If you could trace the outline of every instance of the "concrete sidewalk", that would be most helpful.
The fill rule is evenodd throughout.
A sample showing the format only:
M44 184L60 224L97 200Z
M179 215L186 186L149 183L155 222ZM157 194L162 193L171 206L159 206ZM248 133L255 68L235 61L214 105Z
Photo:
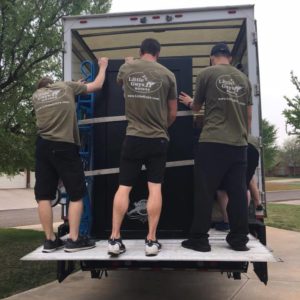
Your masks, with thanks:
M131 299L156 300L164 299L180 300L184 299L191 300L197 299L214 300L221 299L250 300L300 300L300 233L267 227L268 246L274 249L274 255L281 258L282 262L268 264L269 272L269 281L267 286L260 282L252 270L252 265L250 264L248 273L239 280L227 279L225 274L189 271L111 271L108 278L100 280L91 279L89 272L79 272L74 274L61 283L53 282L38 288L5 299L9 300L30 300L34 299L41 300L64 300L68 299L77 300L94 300L98 299L113 300L118 299L127 300Z
M37 206L37 202L36 202L33 189L0 189L0 210L8 210L19 209L36 208Z

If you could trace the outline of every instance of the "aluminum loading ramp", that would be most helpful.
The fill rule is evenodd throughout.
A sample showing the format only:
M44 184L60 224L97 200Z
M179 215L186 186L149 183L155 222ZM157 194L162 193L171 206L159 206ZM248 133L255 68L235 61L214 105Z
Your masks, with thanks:
M227 233L214 230L211 230L209 239L212 248L212 252L198 252L181 247L181 240L173 239L160 239L162 246L162 250L157 256L151 257L146 257L144 253L144 240L124 240L127 251L118 257L110 257L107 253L107 240L98 241L95 248L89 250L74 252L76 253L66 253L63 249L50 253L42 253L42 246L22 258L21 260L30 261L98 261L149 261L174 261L178 262L182 261L199 262L203 261L238 262L275 262L277 261L269 249L260 243L257 239L250 235L249 236L249 241L247 245L251 250L244 252L240 252L230 249L225 239Z

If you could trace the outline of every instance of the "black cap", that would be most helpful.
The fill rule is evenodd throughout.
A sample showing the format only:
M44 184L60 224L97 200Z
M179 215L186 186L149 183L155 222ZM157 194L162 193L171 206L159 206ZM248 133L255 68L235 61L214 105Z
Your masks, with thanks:
M211 50L210 56L211 54L211 56L220 55L231 56L230 50L229 50L228 46L224 43L220 43L216 44Z

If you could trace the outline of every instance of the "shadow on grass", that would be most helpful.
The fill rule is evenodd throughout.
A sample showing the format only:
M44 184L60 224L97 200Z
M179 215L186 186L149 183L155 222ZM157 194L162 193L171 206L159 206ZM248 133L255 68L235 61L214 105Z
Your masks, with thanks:
M44 237L44 233L31 230L7 229L0 228L0 255L1 259L0 280L0 299L41 285L47 283L56 279L56 262L20 261L20 258L26 254L32 251L43 243Z

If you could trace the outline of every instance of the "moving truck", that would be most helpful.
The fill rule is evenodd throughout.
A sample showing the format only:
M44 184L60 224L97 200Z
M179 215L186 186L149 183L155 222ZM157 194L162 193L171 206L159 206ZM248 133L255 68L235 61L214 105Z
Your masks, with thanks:
M181 241L186 238L192 221L193 204L193 165L194 147L198 137L203 112L194 115L184 105L179 104L177 118L169 130L170 144L163 188L163 206L158 233L163 248L159 255L154 257L146 257L144 253L144 240L147 230L147 214L146 209L147 189L145 171L141 171L141 177L130 195L130 206L122 227L122 235L128 251L114 259L107 254L107 242L111 229L113 196L118 186L119 160L121 145L125 134L126 124L123 93L122 88L115 83L118 70L127 56L138 57L140 43L146 38L156 38L162 46L159 62L172 71L176 77L178 90L193 95L196 76L206 67L210 65L209 55L212 46L219 42L226 42L232 51L233 59L232 64L239 68L249 77L252 87L253 113L252 134L260 139L261 132L261 107L256 25L253 5L246 6L201 8L125 13L112 13L97 15L67 16L63 18L64 31L63 44L63 68L64 80L77 80L84 76L87 81L92 80L96 70L98 57L106 56L110 58L105 84L101 91L78 99L78 117L81 135L81 152L85 167L89 193L85 200L85 212L80 230L97 239L97 247L91 250L72 253L66 253L62 250L44 254L39 248L22 259L27 260L58 260L58 280L62 281L73 269L74 262L79 261L82 270L91 272L92 277L100 277L106 270L117 269L138 269L165 270L176 269L185 270L220 271L235 279L239 279L242 273L246 273L251 262L259 279L266 284L268 279L267 262L276 261L271 252L266 246L266 233L263 217L257 217L252 203L249 209L249 224L251 233L248 252L236 252L230 249L225 240L226 233L211 229L210 234L211 252L205 253L192 251L181 247ZM263 203L265 208L263 165L261 160L256 173ZM67 233L67 219L59 230L61 236Z

